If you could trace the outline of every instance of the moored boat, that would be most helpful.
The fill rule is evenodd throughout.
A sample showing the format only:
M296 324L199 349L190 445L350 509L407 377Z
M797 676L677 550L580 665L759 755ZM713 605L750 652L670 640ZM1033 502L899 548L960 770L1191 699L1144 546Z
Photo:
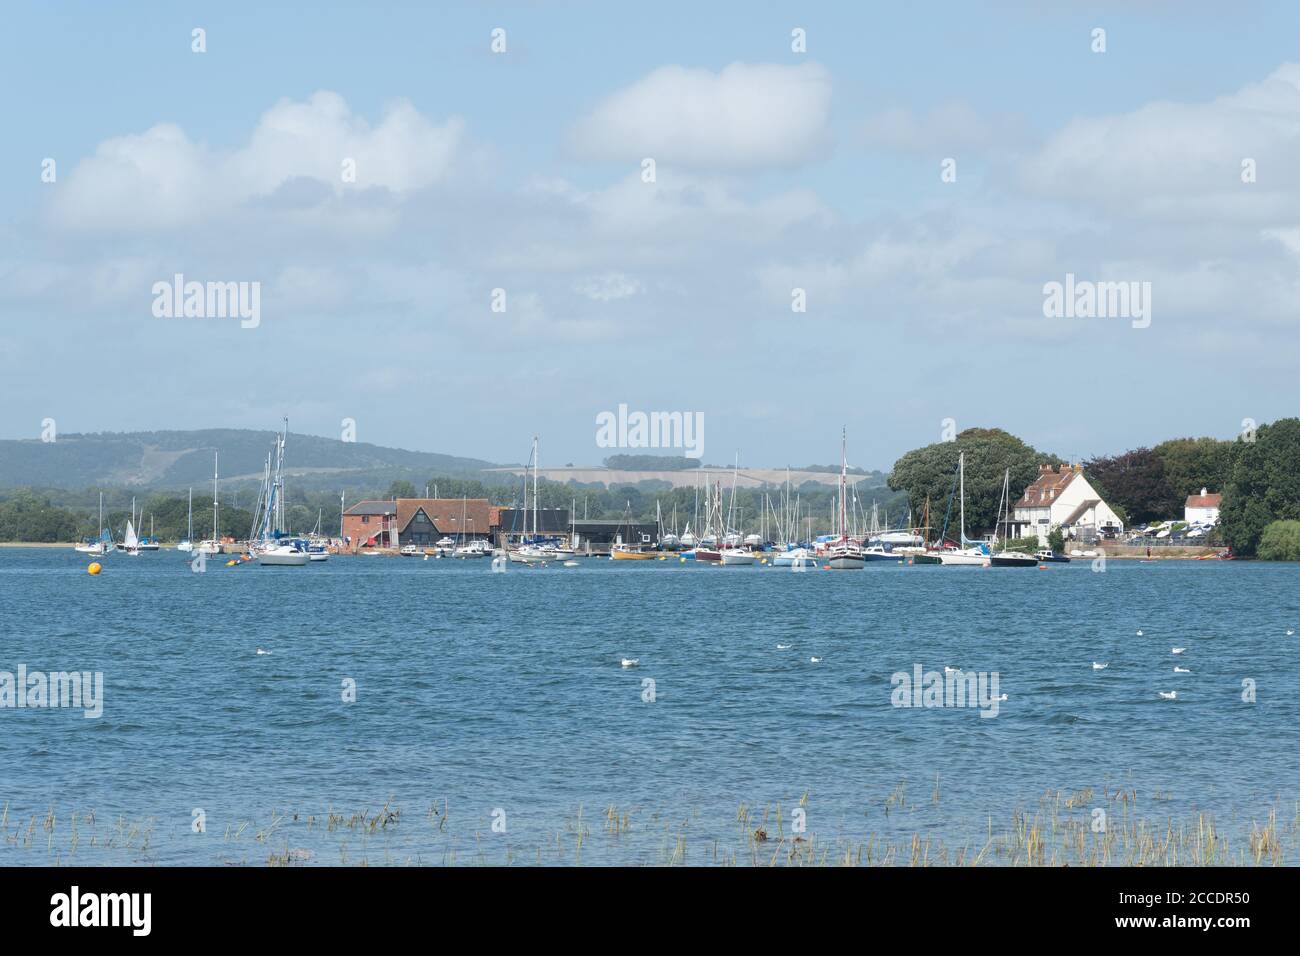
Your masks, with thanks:
M839 539L826 550L827 564L832 570L854 570L864 568L866 561L861 546L849 536L847 506L848 497L847 470L846 432L842 432L842 466L839 487Z

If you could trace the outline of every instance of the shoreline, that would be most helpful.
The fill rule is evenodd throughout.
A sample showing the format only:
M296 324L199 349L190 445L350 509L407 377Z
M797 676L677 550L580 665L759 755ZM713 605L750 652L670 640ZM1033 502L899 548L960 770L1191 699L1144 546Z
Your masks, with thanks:
M1220 548L1194 548L1163 547L1153 548L1149 560L1158 561L1180 560L1185 561L1213 561ZM1148 560L1144 547L1118 546L1124 550L1098 549L1093 556L1067 554L1071 559L1071 563L1088 563L1103 556L1108 560ZM75 542L0 542L0 549L65 549L72 552ZM332 557L351 557L360 556L357 551L330 552ZM383 549L377 553L383 556L399 557L397 550ZM161 550L174 552L176 542L163 544ZM1232 560L1255 560L1235 558ZM672 552L664 552L671 556Z

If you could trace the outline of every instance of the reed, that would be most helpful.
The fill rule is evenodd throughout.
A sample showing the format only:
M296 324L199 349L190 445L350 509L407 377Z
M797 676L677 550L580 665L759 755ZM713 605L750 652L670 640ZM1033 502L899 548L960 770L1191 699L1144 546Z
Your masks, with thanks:
M181 863L298 866L334 858L342 865L580 865L618 863L768 867L789 866L1153 866L1158 867L1277 866L1295 862L1300 839L1300 800L1289 807L1277 800L1225 830L1212 814L1202 810L1184 817L1139 811L1141 795L1132 787L1044 791L1036 802L1014 807L1000 823L992 814L976 832L944 826L938 778L925 811L907 804L906 781L891 789L883 801L885 816L916 813L919 826L912 827L908 815L892 826L855 831L842 821L820 816L808 792L797 801L810 826L791 829L784 804L737 804L733 829L697 808L672 814L608 804L593 830L581 805L541 840L514 829L506 836L464 822L453 825L448 800L427 804L423 825L412 824L392 795L377 810L328 808L324 814L281 811L225 821L220 839L191 833L187 818L161 826L156 818L100 820L93 809L51 807L18 817L8 800L0 808L0 865L59 865L74 858L79 865ZM1144 797L1167 808L1171 797Z

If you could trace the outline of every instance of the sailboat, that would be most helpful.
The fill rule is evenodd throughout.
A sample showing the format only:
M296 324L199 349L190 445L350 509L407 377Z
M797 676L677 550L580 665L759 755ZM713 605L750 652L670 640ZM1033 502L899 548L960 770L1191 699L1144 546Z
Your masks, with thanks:
M128 519L123 541L119 548L123 552L132 556L137 556L140 554L139 541L132 521Z
M977 543L969 542L965 536L964 513L964 450L959 455L958 467L960 494L960 548L941 551L939 555L942 565L971 566L988 566L990 562L987 547Z
M508 550L508 557L511 562L533 565L541 565L550 559L548 555L538 542L538 438L534 435L531 462L533 473L533 506L531 510L532 526L531 538L529 538L526 522L524 530L524 544L513 550ZM524 481L524 505L526 518L528 513L527 502L527 470L525 470Z
M719 554L719 562L725 566L752 566L755 562L755 557L752 551L743 546L743 536L734 529L733 519L735 518L738 472L738 452L733 469L733 483L728 508L727 522L723 525L725 532L722 538L722 548ZM719 518L721 516L719 491Z
M102 490L99 494L99 526L101 530L98 539L92 541L88 540L75 546L75 550L82 553L104 555L115 549L110 531L104 526L103 517L103 495Z
M222 547L218 530L218 512L219 508L218 491L218 452L214 452L213 512L213 524L212 537L199 543L195 549L197 553L205 555L214 555L222 553Z
M287 418L283 431L277 435L274 450L274 469L271 464L272 456L268 455L264 481L259 501L262 507L250 539L251 550L262 567L306 566L310 561L309 553L296 541L284 537L284 493L283 464L287 433Z
M186 538L182 541L178 543L176 550L182 552L190 553L194 550L194 546L192 542L193 533L192 492L190 487L188 497L187 532Z
M161 547L154 534L154 517L151 512L150 535L139 542L139 549L142 551L159 551ZM141 508L140 519L142 525L143 522L143 508Z
M308 535L307 553L311 562L323 562L328 560L330 555L329 548L329 538L321 533L321 526L323 518L323 508L318 508L318 520L314 528Z
M832 570L861 569L865 566L865 559L860 545L849 537L848 530L847 496L848 494L847 471L846 432L842 430L842 465L839 490L839 540L827 550L828 565Z
M640 545L625 544L621 532L616 534L616 540L611 549L610 560L651 560L655 558L655 553L644 550ZM631 537L632 519L630 503L628 500L620 527L621 528L625 523L628 529L629 538Z
M990 556L991 566L1014 567L1033 567L1037 565L1038 559L1036 555L1021 551L1007 551L1004 546L1002 550L995 550ZM1009 527L1010 504L1009 491L1009 467L1004 476L1004 486L999 511L999 525L1005 532ZM999 540L995 533L995 541Z
M656 506L657 522L659 526L659 547L661 551L672 552L678 551L682 545L682 540L676 532L676 505L674 501L672 530L666 530L661 513L661 504L657 499Z
M480 539L465 543L463 536L464 530L467 525L467 500L463 495L462 502L462 517L458 533L459 543L451 553L457 558L464 559L483 557L490 557L492 552L486 540ZM436 547L442 550L443 544L440 539ZM456 546L456 542L451 542Z
M717 481L709 491L704 528L693 550L695 560L711 563L721 563L721 550L719 546L719 537L723 532L714 532L715 516L720 528L722 524L722 501L721 481Z

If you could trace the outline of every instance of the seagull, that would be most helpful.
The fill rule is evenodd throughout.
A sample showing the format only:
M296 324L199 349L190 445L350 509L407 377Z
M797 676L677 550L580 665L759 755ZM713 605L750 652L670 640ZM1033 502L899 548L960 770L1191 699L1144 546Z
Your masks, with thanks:
M1001 702L1005 702L1008 700L1008 696L1005 692L997 698L997 701Z
M1172 647L1171 652L1176 655L1184 653L1186 649L1185 647Z
M1177 695L1175 690L1170 692L1158 692L1161 699L1170 700L1175 700Z
M1294 630L1289 628L1286 632L1286 636L1293 636L1294 634Z
M1190 673L1190 669L1177 666L1176 665L1173 669L1175 673Z
M818 664L822 662L822 658L814 656L810 658L810 663Z
M775 649L782 650L790 649L793 646L789 644L782 644L778 643Z
M955 668L948 666L944 666L944 673L947 675L960 673L960 668Z
M256 653L258 656L269 655L273 653L271 651L265 650L260 647L256 649Z
M1143 631L1139 629L1136 633L1136 636L1143 636Z
M639 659L621 658L621 666L624 668L629 668L637 666L639 663Z
M1108 662L1104 663L1099 663L1094 661L1092 664L1092 670L1103 670L1109 666Z

